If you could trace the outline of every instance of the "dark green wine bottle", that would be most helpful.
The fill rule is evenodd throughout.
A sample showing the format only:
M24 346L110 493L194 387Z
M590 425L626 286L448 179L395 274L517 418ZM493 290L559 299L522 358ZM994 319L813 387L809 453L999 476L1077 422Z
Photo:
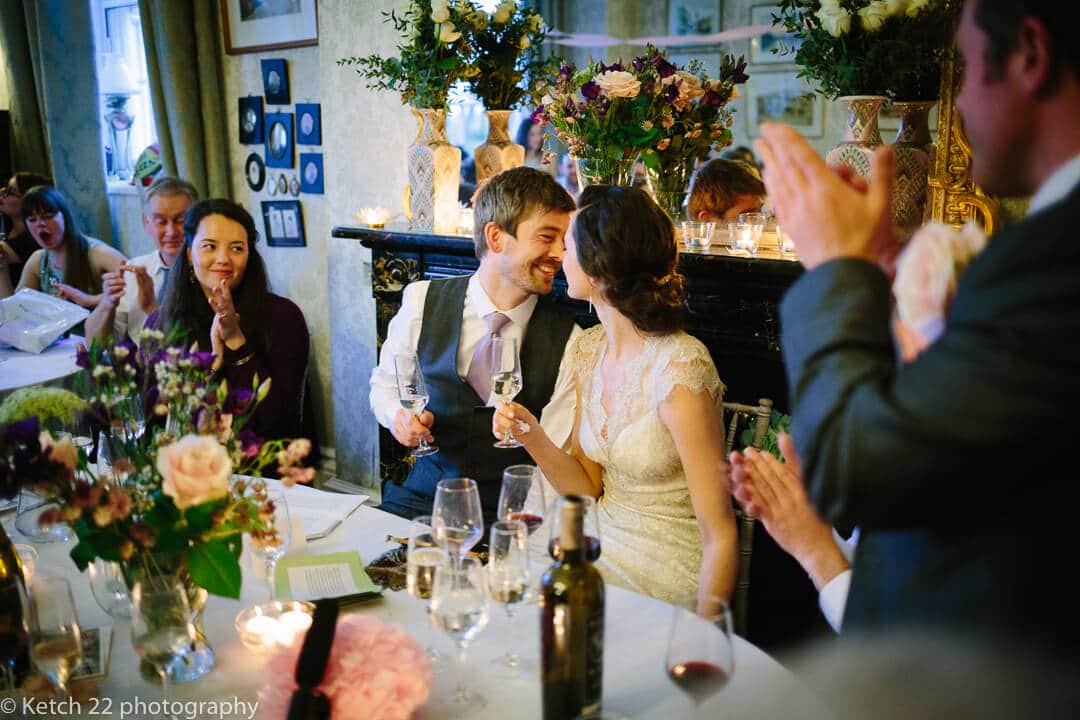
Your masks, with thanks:
M585 506L581 497L571 495L564 497L558 510L560 523L559 556L541 579L541 675L543 720L573 720L580 716L600 712L602 701L603 643L604 629L604 584L599 572L588 559L585 547L583 530Z
M13 545L4 530L0 526L0 692L19 688L29 669L29 648L28 635L23 613L26 606L26 589L20 561Z

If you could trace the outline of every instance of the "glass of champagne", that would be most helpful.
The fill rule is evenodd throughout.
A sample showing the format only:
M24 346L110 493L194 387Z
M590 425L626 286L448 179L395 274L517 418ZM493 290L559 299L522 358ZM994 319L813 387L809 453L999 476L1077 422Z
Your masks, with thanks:
M601 552L601 538L599 518L596 499L589 496L581 496L585 504L584 521L584 538L587 558L591 562L595 562L599 559ZM552 520L548 551L552 559L558 559L560 553L559 540L561 529L561 516L556 507L549 512L549 516ZM561 500L560 498L555 501L556 506Z
M441 715L452 716L472 716L479 709L486 705L486 699L465 686L465 668L468 646L478 633L486 627L488 620L487 600L482 576L483 569L478 560L470 557L462 559L461 564L440 566L435 571L431 602L431 615L434 623L451 637L458 649L459 673L455 691Z
M270 529L264 533L252 535L252 548L264 561L270 601L275 600L275 573L277 560L284 555L290 543L291 537L291 522L285 496L280 493L269 493L267 501L267 511L271 514Z
M438 542L446 551L454 563L458 565L483 535L484 524L478 488L475 481L470 478L444 478L438 482L433 503L432 523Z
M488 590L492 598L504 606L510 626L513 631L514 612L518 604L525 600L530 582L530 569L526 542L528 535L526 524L519 520L500 520L493 524L490 531L489 558L487 570ZM501 657L494 660L500 674L506 677L520 677L526 669L521 657L514 650L511 642L511 648Z
M667 674L674 684L689 696L694 705L696 717L706 717L701 708L704 703L727 684L734 672L734 650L732 642L731 614L725 602L718 598L713 598L703 616L681 607L674 608L672 623L665 660Z
M407 552L407 590L410 595L419 600L430 600L434 583L435 570L450 563L447 552L438 545L432 525L432 516L419 516L414 518L410 527ZM440 672L445 669L444 660L437 649L430 644L424 649L434 672Z
M402 406L418 418L424 410L429 400L429 394L419 361L415 353L400 353L394 355L395 371L399 397ZM421 457L438 452L439 448L428 443L425 438L420 437L418 445L409 452L412 457Z
M519 520L523 522L530 536L537 531L543 524L545 502L543 485L538 468L532 465L523 464L509 466L504 469L496 517L501 520Z
M56 688L62 699L68 697L67 685L72 672L78 665L82 656L81 635L70 585L63 578L43 577L31 583L29 595L30 609L29 627L31 658L35 666Z
M523 381L517 339L494 336L492 340L491 350L492 354L491 374L492 391L504 405L509 404L523 388ZM507 431L502 439L494 443L495 448L514 448L523 446L515 439L512 428Z
M154 666L161 680L163 700L168 703L168 677L170 667L188 652L196 638L186 591L182 585L159 579L134 582L131 593L132 605L131 630L133 647L140 658Z

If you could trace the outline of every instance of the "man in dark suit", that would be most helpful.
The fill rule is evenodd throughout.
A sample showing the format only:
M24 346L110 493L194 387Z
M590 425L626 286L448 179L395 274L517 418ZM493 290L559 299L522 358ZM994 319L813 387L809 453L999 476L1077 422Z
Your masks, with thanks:
M565 251L565 237L575 202L550 174L520 166L490 178L476 194L474 204L474 245L480 268L472 275L412 283L404 289L400 310L390 322L377 367L371 375L370 404L377 419L403 446L416 447L420 438L438 443L439 452L419 457L403 484L385 483L381 508L407 518L430 513L439 479L466 476L476 479L486 524L495 520L503 468L531 461L523 449L494 448L491 431L494 397L491 392L489 337L493 334L518 341L524 387L515 399L531 409L557 443L566 442L574 422L575 393L569 366L563 363L564 352L579 330L570 311L547 300ZM395 378L394 354L414 352L418 357L431 397L419 419L400 406Z
M1009 641L1074 656L1080 641L1080 619L1060 577L1077 569L1080 552L1073 528L1080 486L1068 452L1080 406L1080 241L1080 44L1073 39L1072 4L1051 0L967 0L956 39L967 68L958 103L973 150L975 180L990 193L1012 196L1035 193L1028 219L997 234L963 276L947 318L945 333L911 364L899 367L889 330L890 286L877 261L896 249L889 199L894 157L886 146L873 158L870 185L833 173L792 129L768 124L759 145L769 194L808 271L789 291L782 306L783 344L794 402L793 434L804 465L809 494L827 520L862 527L844 625L845 633L917 628Z

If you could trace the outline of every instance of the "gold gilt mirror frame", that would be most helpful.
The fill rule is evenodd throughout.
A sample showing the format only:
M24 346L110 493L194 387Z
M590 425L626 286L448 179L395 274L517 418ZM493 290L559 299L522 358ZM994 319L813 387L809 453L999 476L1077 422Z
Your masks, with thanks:
M963 80L963 67L954 49L948 56L942 69L938 137L932 173L929 179L928 218L959 228L970 220L979 223L988 236L1003 227L1002 205L998 200L988 195L975 185L972 176L972 152L960 115L955 106Z

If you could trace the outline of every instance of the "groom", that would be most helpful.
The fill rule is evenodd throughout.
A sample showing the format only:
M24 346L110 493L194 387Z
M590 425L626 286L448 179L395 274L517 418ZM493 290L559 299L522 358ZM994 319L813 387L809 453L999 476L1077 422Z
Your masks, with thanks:
M531 461L522 449L494 449L491 432L493 399L488 374L483 371L493 335L518 340L524 387L516 399L539 417L546 432L559 444L569 437L574 417L574 387L563 355L571 340L579 333L571 312L542 297L550 293L565 251L565 237L575 205L571 196L548 173L520 166L491 178L477 193L474 200L474 244L480 266L474 275L411 283L403 292L401 307L389 325L380 360L370 379L370 405L377 419L403 445L414 448L422 437L438 444L439 452L419 458L403 484L386 483L381 509L408 518L430 513L437 483L442 478L467 476L477 480L486 523L495 518L504 467ZM400 406L395 379L394 354L416 352L431 396L426 410L417 418Z

